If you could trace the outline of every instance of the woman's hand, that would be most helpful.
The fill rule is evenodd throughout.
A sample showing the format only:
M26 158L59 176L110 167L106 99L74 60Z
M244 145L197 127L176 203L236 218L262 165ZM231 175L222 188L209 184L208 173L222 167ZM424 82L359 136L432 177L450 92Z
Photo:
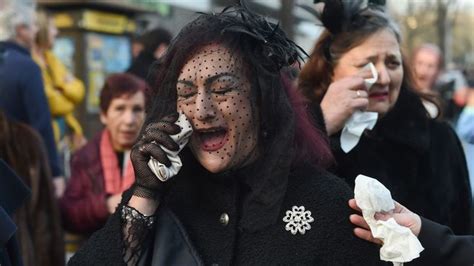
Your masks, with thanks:
M338 80L331 83L321 102L321 106L326 126L326 130L329 136L339 131L343 128L345 123L356 110L365 110L369 105L368 95L363 77L357 76L350 76Z
M166 153L160 146L161 145L169 150L176 151L180 148L169 136L177 134L181 131L180 127L174 124L178 118L178 114L176 113L171 115L166 116L158 122L151 123L147 126L138 142L133 146L131 153L131 158L135 173L136 178L135 185L135 189L133 195L144 198L151 199L156 199L157 196L162 188L163 184L152 172L148 165L148 161L152 157L161 163L167 166L171 165Z
M375 219L385 221L391 218L393 218L399 225L407 227L412 231L415 236L419 235L421 228L421 218L417 214L412 212L402 205L395 201L394 200L395 208L393 212L387 213L375 213ZM361 215L353 214L349 217L351 222L358 227L354 229L354 234L358 237L365 240L378 244L383 244L381 240L374 238L367 223ZM357 211L361 212L361 210L357 205L355 200L351 199L349 202L349 206L353 209Z

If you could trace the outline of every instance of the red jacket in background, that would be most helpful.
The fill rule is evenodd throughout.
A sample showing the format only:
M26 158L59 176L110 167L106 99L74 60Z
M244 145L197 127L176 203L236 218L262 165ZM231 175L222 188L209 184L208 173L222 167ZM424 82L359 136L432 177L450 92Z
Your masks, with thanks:
M102 227L109 216L106 200L108 196L105 191L104 177L100 155L100 147L101 131L82 148L75 153L71 160L71 176L64 194L60 201L60 205L65 229L74 233L87 234L91 234Z

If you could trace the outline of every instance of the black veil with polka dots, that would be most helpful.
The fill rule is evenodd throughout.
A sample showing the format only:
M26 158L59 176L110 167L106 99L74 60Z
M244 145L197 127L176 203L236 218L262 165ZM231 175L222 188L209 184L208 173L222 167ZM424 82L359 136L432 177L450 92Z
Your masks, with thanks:
M302 50L293 41L289 40L279 26L252 12L244 5L228 7L218 14L202 14L196 19L184 27L172 41L165 55L152 67L150 81L152 87L147 98L149 102L146 119L143 128L148 128L177 112L182 112L190 122L194 132L191 137L188 146L196 161L212 174L230 173L244 169L251 169L245 175L260 177L249 181L255 194L248 199L263 204L273 202L275 193L264 188L269 186L278 187L285 186L289 170L295 158L295 134L297 118L288 94L290 87L287 77L287 68L300 61ZM321 147L322 152L315 151L313 161L323 161L327 147ZM184 167L189 163L183 160Z

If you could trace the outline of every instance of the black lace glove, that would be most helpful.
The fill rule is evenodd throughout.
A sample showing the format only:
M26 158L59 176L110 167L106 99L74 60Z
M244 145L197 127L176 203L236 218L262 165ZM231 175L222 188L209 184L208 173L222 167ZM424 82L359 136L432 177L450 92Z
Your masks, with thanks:
M163 184L152 172L148 165L151 156L152 157L168 167L171 165L165 151L159 146L161 145L171 151L177 151L179 148L178 144L173 141L170 136L177 134L181 131L180 127L174 124L178 118L178 112L164 117L160 121L148 124L142 134L139 141L133 146L131 153L131 160L134 168L136 180L133 195L145 198L156 199L162 190Z

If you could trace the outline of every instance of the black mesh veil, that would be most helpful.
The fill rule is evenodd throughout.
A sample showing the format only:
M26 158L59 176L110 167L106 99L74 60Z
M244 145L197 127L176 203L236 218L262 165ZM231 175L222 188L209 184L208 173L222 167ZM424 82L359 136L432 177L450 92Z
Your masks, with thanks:
M301 58L299 53L300 48L287 38L278 25L269 22L262 17L251 12L244 6L236 6L228 8L217 14L202 14L195 20L186 26L173 40L165 56L153 66L151 81L154 85L148 98L150 102L144 128L151 122L156 121L167 114L176 111L177 96L176 91L178 78L185 63L202 48L213 43L217 43L227 47L231 54L242 58L244 71L248 74L252 88L251 93L251 101L254 107L258 105L259 113L259 132L264 148L278 146L278 141L287 141L292 138L293 133L289 132L294 128L294 120L292 110L285 92L282 81L282 70L296 62ZM289 134L284 138L279 138L278 134Z

